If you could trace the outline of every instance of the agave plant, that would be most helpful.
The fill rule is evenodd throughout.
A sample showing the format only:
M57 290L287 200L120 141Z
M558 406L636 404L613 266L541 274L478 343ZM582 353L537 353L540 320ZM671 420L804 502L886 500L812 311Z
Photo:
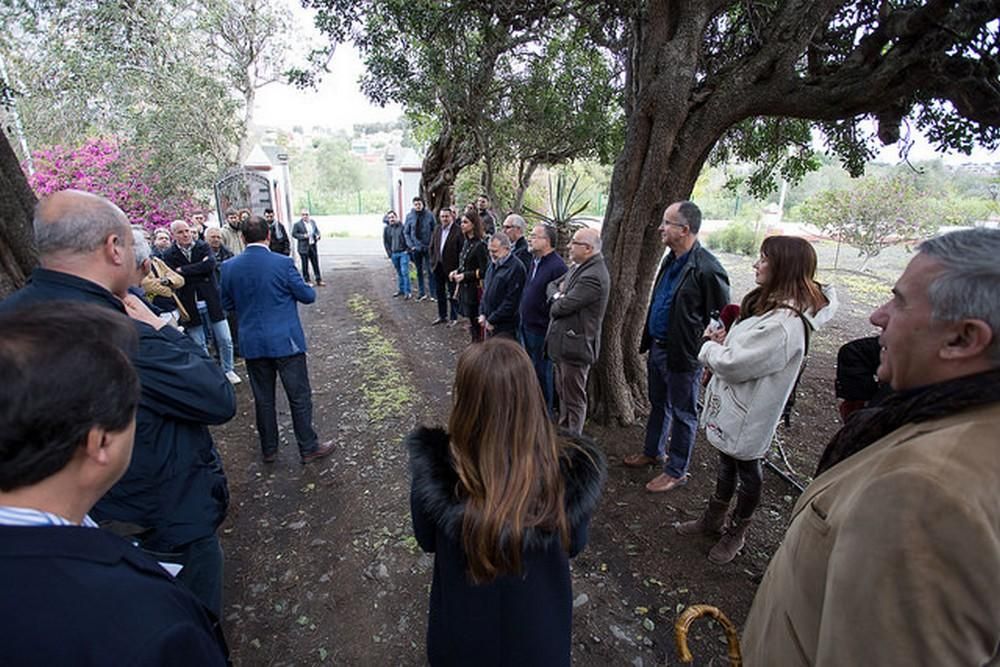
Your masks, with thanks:
M568 186L565 173L560 172L557 176L554 189L551 174L548 178L549 204L549 215L545 214L526 206L524 210L528 217L538 222L556 227L558 236L557 247L558 252L565 257L567 253L567 245L575 232L586 225L578 216L589 207L589 200L580 203L581 196L577 189L579 177L575 177Z

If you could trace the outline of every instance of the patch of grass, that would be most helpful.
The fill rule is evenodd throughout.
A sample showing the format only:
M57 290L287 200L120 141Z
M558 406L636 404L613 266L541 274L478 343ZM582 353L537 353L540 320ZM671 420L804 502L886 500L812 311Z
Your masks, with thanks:
M358 329L363 341L357 364L362 374L361 388L369 420L374 423L380 422L399 414L413 403L416 395L407 375L401 367L401 355L396 345L382 334L380 328L376 326L377 316L369 300L357 293L348 298L348 308L363 325Z
M883 280L872 276L857 273L838 271L835 275L834 282L839 288L848 291L855 302L868 306L877 307L887 299L890 291L890 285Z

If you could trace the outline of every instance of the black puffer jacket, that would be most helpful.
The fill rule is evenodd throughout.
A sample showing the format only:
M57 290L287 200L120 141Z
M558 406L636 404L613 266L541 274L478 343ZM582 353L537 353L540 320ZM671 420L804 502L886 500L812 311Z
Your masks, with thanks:
M427 639L428 658L432 665L523 666L570 665L572 597L568 558L576 555L586 545L591 515L598 504L607 466L602 452L590 441L576 440L577 447L568 449L562 464L567 515L571 528L570 552L566 553L557 535L539 530L525 531L521 576L503 576L486 585L475 585L469 582L461 538L464 503L454 495L459 480L450 460L447 433L440 429L418 428L407 437L412 478L411 509L415 536L423 550L435 554Z

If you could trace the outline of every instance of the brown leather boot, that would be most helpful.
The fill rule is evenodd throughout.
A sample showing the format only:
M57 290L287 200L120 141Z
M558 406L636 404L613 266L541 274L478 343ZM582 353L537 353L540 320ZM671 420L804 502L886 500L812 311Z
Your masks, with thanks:
M707 558L712 562L718 564L726 564L732 561L742 549L745 543L745 536L751 522L752 518L740 519L732 518L728 525L724 528L722 538L712 547Z
M674 524L674 528L679 534L687 536L701 534L717 535L721 533L729 506L729 502L712 497L704 511L698 519Z

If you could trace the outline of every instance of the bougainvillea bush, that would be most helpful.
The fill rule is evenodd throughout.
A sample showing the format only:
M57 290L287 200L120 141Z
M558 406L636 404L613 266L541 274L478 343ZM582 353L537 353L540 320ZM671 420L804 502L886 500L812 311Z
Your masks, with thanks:
M56 146L33 152L35 172L28 176L30 185L39 197L64 189L77 189L104 196L121 208L132 224L143 224L148 230L167 225L173 220L187 216L197 207L190 193L162 192L159 177L148 169L146 155L114 139L92 138L79 147Z

